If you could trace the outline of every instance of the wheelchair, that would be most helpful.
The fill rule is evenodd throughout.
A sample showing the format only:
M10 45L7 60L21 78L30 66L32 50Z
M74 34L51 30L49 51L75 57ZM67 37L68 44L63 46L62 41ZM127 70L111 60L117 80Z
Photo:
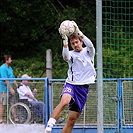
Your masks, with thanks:
M23 124L34 123L38 123L42 122L41 123L43 122L43 118L42 117L40 121L39 119L36 115L33 109L34 107L29 103L27 99L19 99L18 103L13 104L10 108L9 111L9 119L12 124ZM13 113L14 111L17 117L15 119Z

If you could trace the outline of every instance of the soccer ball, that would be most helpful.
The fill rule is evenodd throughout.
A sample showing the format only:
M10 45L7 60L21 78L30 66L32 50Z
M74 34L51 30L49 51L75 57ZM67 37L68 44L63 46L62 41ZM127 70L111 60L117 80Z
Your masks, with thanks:
M60 25L59 32L60 34L64 34L68 36L69 36L74 33L75 28L72 22L73 21L67 20L63 21Z

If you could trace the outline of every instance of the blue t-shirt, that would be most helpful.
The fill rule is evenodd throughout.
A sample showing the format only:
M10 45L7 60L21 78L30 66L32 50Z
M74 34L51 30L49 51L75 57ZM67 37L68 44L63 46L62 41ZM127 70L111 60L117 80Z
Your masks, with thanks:
M7 66L4 64L0 66L0 78L15 78L14 74L13 73L13 69L9 66ZM0 92L9 92L10 91L8 87L7 89L7 85L6 85L4 80L0 80ZM11 87L13 83L13 80L9 80Z

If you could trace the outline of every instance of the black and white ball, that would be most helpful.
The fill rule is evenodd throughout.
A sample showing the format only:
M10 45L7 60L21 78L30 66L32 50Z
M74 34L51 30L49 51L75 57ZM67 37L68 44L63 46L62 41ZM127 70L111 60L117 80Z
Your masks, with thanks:
M73 25L72 21L68 20L63 21L60 25L60 26L59 30L60 34L64 34L68 36L69 36L74 33L75 29L74 25Z

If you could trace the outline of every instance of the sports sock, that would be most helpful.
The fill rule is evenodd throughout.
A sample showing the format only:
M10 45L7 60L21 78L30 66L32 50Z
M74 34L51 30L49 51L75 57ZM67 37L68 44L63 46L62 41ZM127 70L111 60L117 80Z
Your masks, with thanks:
M47 127L49 126L52 127L55 125L56 121L54 118L50 118L48 122Z

